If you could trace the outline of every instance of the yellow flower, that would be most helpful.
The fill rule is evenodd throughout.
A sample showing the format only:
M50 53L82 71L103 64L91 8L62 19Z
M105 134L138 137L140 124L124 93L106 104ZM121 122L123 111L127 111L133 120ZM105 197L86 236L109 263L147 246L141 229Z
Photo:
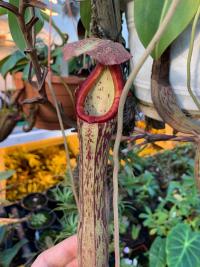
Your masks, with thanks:
M70 159L70 166L73 168L71 169L75 169L77 166L77 162L75 158L71 158L73 159Z
M41 192L50 187L61 181L61 176L62 178L66 171L66 157L63 145L54 146L35 150L31 152L23 148L17 149L13 151L9 154L6 154L4 158L5 165L7 169L14 169L16 172L11 179L8 180L7 183L11 188L7 190L6 195L7 199L11 201L15 201L22 198L29 193L34 192ZM73 158L70 161L73 169L76 165L76 160L77 159Z
M120 162L121 166L123 166L123 168L126 164L125 160L121 159Z
M79 142L77 134L72 135L68 136L67 137L67 144L70 151L73 155L73 156L77 157L79 154L80 153L79 148Z
M30 154L26 154L24 158L27 159L29 164L31 168L38 167L40 167L41 163L40 158L38 155L36 155L29 153Z

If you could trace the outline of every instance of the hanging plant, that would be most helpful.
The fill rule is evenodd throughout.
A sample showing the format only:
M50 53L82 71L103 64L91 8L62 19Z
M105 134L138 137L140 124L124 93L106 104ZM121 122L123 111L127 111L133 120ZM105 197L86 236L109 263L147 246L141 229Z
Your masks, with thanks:
M120 97L124 84L120 64L130 58L130 54L120 44L107 40L103 40L96 38L91 38L81 41L66 45L64 52L64 56L67 61L71 57L86 53L94 58L98 62L96 67L81 86L77 93L76 106L78 121L78 128L80 144L79 182L80 180L79 193L80 217L78 234L79 260L79 265L83 267L95 267L108 266L108 246L109 242L108 237L108 217L109 209L108 205L109 201L106 176L108 156L112 134L116 124L116 117Z
M140 39L145 48L150 42L161 24L170 6L171 6L172 0L168 1L152 0L148 1L142 0L135 0L134 3L134 19L137 32ZM177 8L170 22L167 26L163 35L157 43L152 53L151 54L153 58L158 59L162 55L165 50L183 31L189 24L196 13L200 2L199 0L182 0L180 4Z

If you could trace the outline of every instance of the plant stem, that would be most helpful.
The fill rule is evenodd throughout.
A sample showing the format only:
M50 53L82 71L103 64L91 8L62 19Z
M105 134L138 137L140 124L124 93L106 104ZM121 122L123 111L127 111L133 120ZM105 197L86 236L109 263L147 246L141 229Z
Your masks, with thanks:
M60 126L63 138L66 155L67 164L67 168L70 176L72 189L76 203L78 211L79 211L79 202L76 190L76 187L74 182L72 170L70 164L70 159L68 147L66 139L64 127L62 118L59 107L56 97L51 81L49 77L47 77L46 81L47 81L49 88L50 91L54 100L54 104L55 104L57 114Z
M2 1L1 0L0 7L4 8L8 10L17 16L19 15L18 10L16 7L9 3Z
M23 33L27 51L29 51L28 54L32 63L34 67L35 74L37 78L38 83L39 85L42 79L42 75L40 66L38 60L37 54L35 49L31 43L30 36L30 35L32 32L31 30L31 32L27 30L24 16L25 10L25 8L23 0L20 0L19 5L19 10L20 16L17 16L18 20L21 30Z
M160 141L164 141L187 142L195 142L195 137L193 136L180 136L156 135L144 135L143 138L140 134L139 136L135 136L133 139L129 139L130 142L137 141L135 140L145 139L145 141L136 145L135 144L131 146L130 145L126 148L122 150L122 153L127 154L128 152L133 150L134 148L143 146L145 145L154 143Z
M189 93L197 107L200 111L200 103L197 95L196 97L192 90L191 85L191 62L192 56L194 45L195 35L198 22L198 21L200 14L200 4L199 6L193 22L191 34L189 50L188 54L187 63L187 86Z
M118 119L117 134L114 147L114 153L113 158L114 162L113 181L113 198L114 220L115 228L114 232L115 254L115 267L120 267L120 261L119 238L119 233L118 210L118 182L119 160L119 155L118 155L120 143L122 135L123 125L123 115L124 105L129 91L131 87L133 82L139 71L148 57L154 49L157 43L160 39L174 14L181 0L174 0L171 5L163 21L145 51L143 55L136 66L131 73L126 83L120 99L119 107L118 112Z

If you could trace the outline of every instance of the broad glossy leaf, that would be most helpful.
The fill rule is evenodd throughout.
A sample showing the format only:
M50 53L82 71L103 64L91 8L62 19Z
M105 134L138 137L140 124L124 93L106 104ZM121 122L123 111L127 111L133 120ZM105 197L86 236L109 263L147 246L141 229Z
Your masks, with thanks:
M9 12L8 13L8 19L10 31L13 39L19 49L23 51L26 47L26 45L24 37L20 27L18 21L16 17L13 13ZM40 13L40 10L36 8L35 11L36 15L39 19L39 20L35 25L36 33L37 33L42 29L43 25L43 21L42 17ZM26 22L28 22L32 16L31 15L30 11L27 9L25 14L25 18ZM19 1L20 0L9 0L10 4L14 5L18 7Z
M128 53L126 49L120 44L109 40L105 40L96 38L88 38L86 39L68 44L64 47L64 60L68 60L76 56L80 56L80 55L85 53L87 54L100 63L104 65L111 65L120 64L130 59L131 57L130 53Z
M7 61L10 56L10 55L5 57L1 60L0 61L0 70L2 66L6 61Z
M8 171L1 171L0 174L0 181L5 180L9 178L15 174L15 171L11 170L6 170Z
M17 243L11 248L1 251L0 252L0 262L2 267L9 267L12 261L22 247L22 246L28 242L26 239L22 239L24 240L21 240Z
M7 59L2 65L0 68L0 73L1 73L4 78L10 70L13 69L13 68L17 63L18 62L25 57L23 53L22 52L18 50L9 57Z
M149 267L166 267L166 254L165 250L166 246L166 239L162 239L161 237L157 237L154 241L152 245L151 246L149 253Z
M169 267L199 267L200 265L200 233L192 231L189 225L185 224L178 224L177 226L172 229L167 238L166 245L167 259L167 263Z
M30 64L29 63L25 65L23 71L23 77L22 75L23 80L26 80L27 82L29 75Z
M0 17L2 15L6 15L7 14L7 10L6 9L1 7L0 10Z
M82 23L87 31L89 32L90 28L91 16L91 0L85 0L80 2L80 15Z
M134 5L134 16L136 28L139 37L144 46L147 47L149 43L152 39L164 18L173 0L135 0ZM157 45L152 54L153 58L159 58L165 50L189 24L194 16L200 3L200 0L181 0L179 5L176 10L174 15Z

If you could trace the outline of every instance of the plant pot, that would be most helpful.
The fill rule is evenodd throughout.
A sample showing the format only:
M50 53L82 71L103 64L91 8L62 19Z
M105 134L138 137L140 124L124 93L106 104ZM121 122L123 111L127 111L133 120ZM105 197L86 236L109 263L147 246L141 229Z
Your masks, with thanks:
M52 76L52 83L56 96L57 101L60 103L63 109L63 112L70 120L74 121L74 126L76 121L76 115L73 103L68 92L69 89L74 97L75 89L83 82L84 78L80 78L75 76L62 77L62 79L58 76ZM52 96L47 83L45 83L45 87L47 96L47 98L50 102L53 105L51 106L46 103L38 104L38 108L36 116L35 127L42 129L53 130L59 130L60 128L54 103ZM39 96L37 88L34 88L33 85L27 82L24 82L24 87L22 90L24 91L19 100L19 102L23 107L24 112L27 116L30 114L31 106L30 104L23 104L23 101L27 99L31 99ZM23 85L19 83L20 74L16 74L13 78L16 83L16 88L20 88ZM65 129L73 127L64 122ZM67 89L63 84L62 80L67 85ZM16 75L18 77L15 79ZM21 76L22 78L22 73Z
M170 57L171 58L169 76L171 85L175 94L178 103L180 107L190 113L194 117L199 117L199 112L192 98L191 98L187 88L187 73L186 69L190 38L191 30L191 24L173 43L171 46ZM139 72L134 82L135 90L135 94L139 102L141 109L146 116L156 119L162 120L155 109L152 102L151 93L151 77L153 60L150 55ZM133 56L132 61L132 68L136 65L139 60L144 52L145 48L140 41L135 27L134 20L134 1L129 1L127 5L127 22L129 34L129 44L131 52ZM196 32L194 49L191 64L191 86L194 92L198 97L200 96L199 91L200 77L198 74L200 58L200 52L199 48L200 38L200 25L199 25Z
M39 209L40 209L46 206L47 202L47 199L45 195L41 193L34 193L30 194L23 198L21 202L22 207L27 210L32 211Z
M6 207L4 208L7 214L11 214L13 209L15 209L13 208L17 209L18 213L20 218L26 216L28 212L27 211L27 210L23 208L20 204L20 203L17 202L17 203L12 204L8 206L4 206Z
M35 211L31 214L30 218L27 223L28 227L28 228L36 230L41 230L49 228L51 226L52 226L56 219L56 215L55 214L52 210L48 209L41 209L36 211ZM41 221L39 221L39 217L37 217L35 216L39 216L42 215ZM33 218L35 218L35 221L33 221ZM35 217L33 217L34 215Z

